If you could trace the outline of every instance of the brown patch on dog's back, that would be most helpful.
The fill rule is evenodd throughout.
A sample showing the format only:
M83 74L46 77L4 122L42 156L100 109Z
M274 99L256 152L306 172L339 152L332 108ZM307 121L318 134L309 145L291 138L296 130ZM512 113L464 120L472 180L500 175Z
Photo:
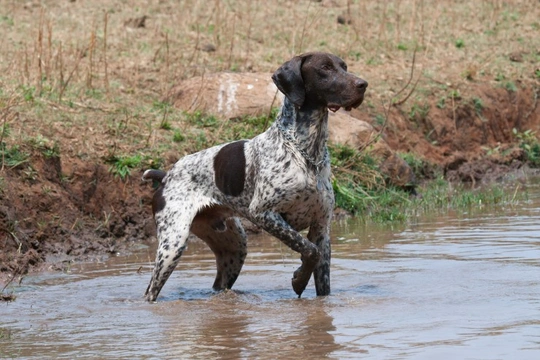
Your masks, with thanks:
M225 145L217 154L214 159L214 165L215 181L217 188L226 195L235 196L239 196L242 192L244 188L245 178L245 173L246 161L244 151L244 145L246 141L242 140Z

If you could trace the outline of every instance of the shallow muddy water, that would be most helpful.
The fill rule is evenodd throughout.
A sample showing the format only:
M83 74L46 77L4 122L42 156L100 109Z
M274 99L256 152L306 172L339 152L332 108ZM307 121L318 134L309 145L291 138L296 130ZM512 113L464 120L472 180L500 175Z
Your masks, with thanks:
M251 236L247 261L233 291L217 293L211 292L215 268L213 257L202 242L192 242L155 304L148 304L141 299L150 277L154 248L144 248L129 256L117 256L104 263L74 265L68 274L55 273L25 278L21 286L16 286L17 300L11 303L0 303L0 358L12 358L207 359L302 358L365 359L540 359L540 193L537 189L527 203L494 211L420 218L415 224L401 227L367 227L352 220L335 224L333 231L332 296L316 299L311 283L301 299L297 299L290 285L290 278L299 263L298 257L275 240L264 236Z

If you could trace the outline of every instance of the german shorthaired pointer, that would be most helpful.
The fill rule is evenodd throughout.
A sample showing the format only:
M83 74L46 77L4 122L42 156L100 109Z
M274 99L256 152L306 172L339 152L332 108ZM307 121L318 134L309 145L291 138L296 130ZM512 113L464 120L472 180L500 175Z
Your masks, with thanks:
M145 295L148 301L155 301L160 291L181 258L190 231L207 243L216 256L217 274L212 288L217 291L231 288L239 275L247 253L246 236L238 217L246 218L280 240L301 255L302 264L294 273L291 286L300 298L313 272L317 296L330 294L330 262L331 254L329 233L334 203L329 156L326 144L328 135L328 109L334 112L341 108L348 110L358 107L362 103L368 82L348 72L345 62L332 54L313 52L294 57L282 65L271 77L285 97L281 110L274 124L266 131L250 140L242 140L216 146L181 158L168 173L158 170L146 170L142 179L160 181L161 185L154 195L152 203L159 243L153 274ZM298 232L309 227L307 239Z

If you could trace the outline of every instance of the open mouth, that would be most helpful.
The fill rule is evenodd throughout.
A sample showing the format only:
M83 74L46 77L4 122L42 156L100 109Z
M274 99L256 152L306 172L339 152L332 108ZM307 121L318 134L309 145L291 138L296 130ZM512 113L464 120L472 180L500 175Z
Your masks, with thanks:
M363 97L358 101L350 105L346 105L342 107L346 110L346 111L350 111L354 108L356 108L360 106L363 101ZM336 112L341 108L342 106L334 104L329 104L328 107L329 110L335 113Z
M340 106L334 105L329 105L328 108L330 111L334 112L334 113L340 109Z

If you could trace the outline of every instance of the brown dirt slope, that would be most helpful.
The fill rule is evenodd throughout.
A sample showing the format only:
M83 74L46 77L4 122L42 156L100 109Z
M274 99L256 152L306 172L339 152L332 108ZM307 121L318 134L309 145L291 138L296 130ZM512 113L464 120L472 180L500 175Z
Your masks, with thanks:
M458 98L446 102L446 106L441 106L441 99L429 98L424 111L420 110L414 113L406 113L398 108L394 108L385 138L392 148L398 151L415 153L432 163L439 164L444 170L449 181L480 181L489 173L476 169L466 171L478 163L478 168L490 168L479 164L485 162L491 163L493 168L500 168L500 174L523 165L528 161L524 152L519 146L521 141L514 132L520 133L529 130L534 133L538 132L540 125L540 108L538 104L540 89L537 85L525 86L515 91L483 84L472 84L469 89L469 99ZM491 175L488 180L495 180Z
M154 233L154 226L148 204L151 194L151 188L142 184L136 179L131 179L126 182L113 178L104 164L88 164L76 159L47 158L39 154L31 156L32 174L23 166L3 170L4 184L0 199L0 274L22 275L32 268L42 266L45 262L57 269L61 269L74 259L81 260L125 250L132 243L150 238Z

